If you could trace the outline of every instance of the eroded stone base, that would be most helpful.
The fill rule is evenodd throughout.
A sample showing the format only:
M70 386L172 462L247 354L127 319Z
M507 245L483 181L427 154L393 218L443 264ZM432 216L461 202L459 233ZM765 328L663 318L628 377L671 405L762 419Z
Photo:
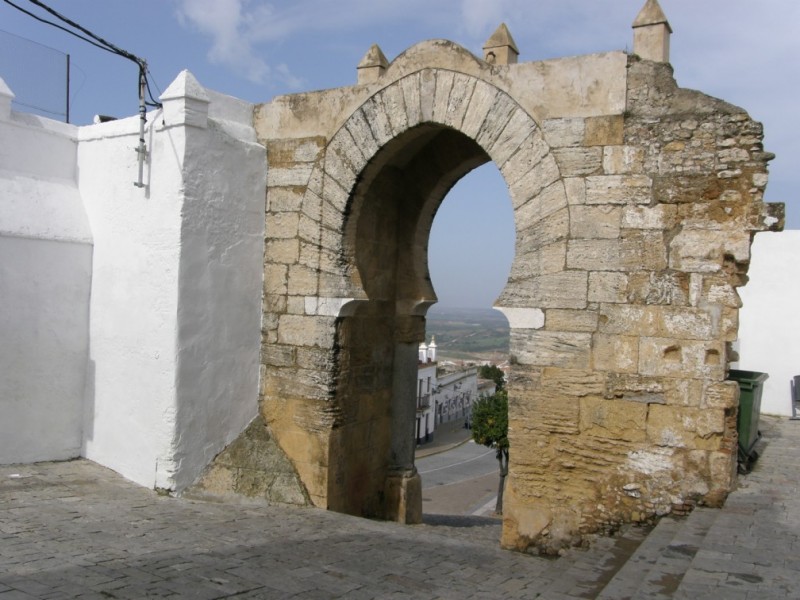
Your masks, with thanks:
M391 474L387 477L385 489L385 516L386 520L394 521L406 524L417 524L422 523L422 505L421 478L415 470L413 473L404 472Z
M276 503L303 505L311 505L307 493L291 463L273 438L261 415L260 416L253 420L244 432L214 459L197 481L184 492L184 496L215 500L261 500Z

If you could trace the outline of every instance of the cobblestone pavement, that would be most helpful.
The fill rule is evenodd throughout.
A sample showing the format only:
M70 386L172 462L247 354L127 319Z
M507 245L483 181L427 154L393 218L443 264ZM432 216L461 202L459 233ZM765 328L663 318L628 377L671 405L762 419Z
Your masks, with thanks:
M763 453L751 473L741 478L738 489L730 495L722 510L703 509L692 514L688 520L707 521L707 531L683 576L674 597L683 599L770 600L774 598L800 599L800 421L762 417L761 421L766 440L756 448Z
M633 527L617 538L599 538L589 550L574 550L555 560L504 551L498 547L498 521L479 517L428 517L425 525L409 526L365 520L319 510L277 506L222 505L156 495L87 460L0 467L0 600L30 599L189 598L199 600L217 598L546 598L550 599L595 598L614 587L629 588L645 579L641 569L624 568L629 555L636 552L648 531ZM782 420L757 467L714 520L707 537L675 589L675 597L764 599L778 597L800 598L796 582L800 568L798 490L800 423ZM658 597L672 597L663 584Z

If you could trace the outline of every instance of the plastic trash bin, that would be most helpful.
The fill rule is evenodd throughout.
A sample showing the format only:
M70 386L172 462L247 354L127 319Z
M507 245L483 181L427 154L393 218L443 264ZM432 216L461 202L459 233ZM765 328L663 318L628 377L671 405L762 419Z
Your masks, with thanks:
M740 389L739 409L737 417L738 451L740 471L748 472L753 462L758 458L758 454L753 449L760 436L758 429L763 384L768 378L768 374L759 372L739 370L729 370L729 379L737 382Z

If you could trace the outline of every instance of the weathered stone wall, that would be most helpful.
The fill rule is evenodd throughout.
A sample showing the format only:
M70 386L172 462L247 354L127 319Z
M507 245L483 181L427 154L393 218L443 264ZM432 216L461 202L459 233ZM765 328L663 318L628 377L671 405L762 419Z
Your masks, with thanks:
M567 229L565 248L556 258L576 280L564 301L547 292L543 329L534 331L512 330L512 351L517 357L510 384L510 430L513 458L503 542L522 550L532 543L553 551L566 541L576 542L582 532L614 528L618 522L643 520L700 503L718 506L730 491L735 473L737 384L725 381L730 342L736 339L739 299L735 288L744 284L752 233L766 228L765 218L774 208L762 204L768 156L761 146L761 129L742 110L696 92L676 88L669 66L630 58L627 111L589 134L589 123L569 122L570 131L584 132L562 141L549 137L572 198ZM574 149L562 154L558 145Z
M308 504L308 498L293 466L284 453L273 440L263 419L259 416L253 420L239 437L219 454L185 496L192 498L221 501L242 501L246 499L276 503L303 505Z
M744 284L752 233L780 223L779 211L762 203L768 155L762 151L760 128L741 109L676 86L668 65L616 53L537 63L490 66L451 42L434 41L416 45L387 66L377 63L358 86L279 98L256 110L256 129L268 155L261 414L315 506L412 522L419 519L419 478L412 465L417 344L424 338L424 313L436 299L427 270L427 242L434 214L452 184L477 165L492 160L508 184L515 215L516 255L509 280L496 305L510 317L513 361L509 398L511 452L503 541L508 548L556 550L588 533L702 504L719 505L731 488L735 466L737 386L724 380L740 307L736 287Z

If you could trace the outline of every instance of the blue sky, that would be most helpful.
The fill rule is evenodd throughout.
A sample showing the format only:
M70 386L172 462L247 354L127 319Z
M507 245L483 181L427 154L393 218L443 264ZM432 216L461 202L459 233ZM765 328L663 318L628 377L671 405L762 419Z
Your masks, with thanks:
M390 61L409 46L425 39L445 37L480 55L482 44L502 20L507 23L519 47L522 61L632 48L631 24L645 0L275 0L45 0L49 5L118 46L146 59L159 89L164 90L181 70L188 67L204 86L257 103L281 94L350 85L356 81L356 65L372 43L378 43ZM800 112L795 108L800 92L800 3L795 0L660 0L673 29L671 56L678 84L697 89L743 107L765 126L765 148L778 156L771 164L767 200L787 203L787 227L800 229ZM513 253L513 231L509 200L495 167L487 165L463 179L448 196L434 225L430 249L432 275L442 306L489 306L501 290ZM71 95L72 122L88 123L96 113L127 117L137 112L137 73L134 64L94 48L0 3L0 29L70 55L73 67ZM21 98L23 90L56 111L62 110L63 72L59 53L0 34L0 74ZM28 0L12 0L29 9ZM475 286L476 273L483 277L481 285ZM29 87L45 78L47 85Z

